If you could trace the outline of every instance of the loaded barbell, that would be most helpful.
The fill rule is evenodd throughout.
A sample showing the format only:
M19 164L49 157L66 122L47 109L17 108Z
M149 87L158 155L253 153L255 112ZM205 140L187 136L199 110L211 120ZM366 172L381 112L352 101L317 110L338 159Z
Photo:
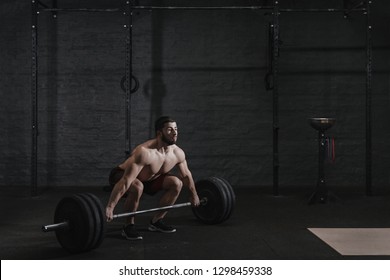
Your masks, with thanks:
M57 240L62 247L71 253L80 253L90 251L100 246L104 238L106 225L105 221L106 219L103 206L99 199L94 195L90 193L81 193L66 197L60 200L56 207L54 215L54 223L42 226L42 230L45 232L55 231ZM192 211L195 217L201 222L207 224L218 224L224 222L231 216L235 203L235 194L229 182L222 178L214 177L200 180L195 183L198 195L201 199L201 204L197 207L192 207ZM113 219L134 216L147 213L184 207L191 206L191 202L187 202L168 206L117 214L113 215Z

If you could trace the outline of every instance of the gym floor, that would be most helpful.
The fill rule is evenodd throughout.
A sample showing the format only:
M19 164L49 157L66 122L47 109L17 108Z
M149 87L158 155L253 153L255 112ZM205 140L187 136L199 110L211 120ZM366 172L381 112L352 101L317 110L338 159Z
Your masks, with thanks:
M2 189L0 195L1 214L0 251L1 259L19 260L23 259L54 260L83 259L90 260L135 259L139 260L162 259L180 259L185 260L210 259L263 259L276 260L283 259L312 260L327 259L334 260L353 259L390 259L390 256L342 256L306 229L312 227L390 227L390 195L386 193L372 196L365 196L363 188L356 188L353 194L350 188L336 188L335 192L339 199L331 200L326 203L307 204L312 189L297 187L281 187L279 196L272 195L272 187L245 188L241 187L234 187L236 195L236 204L232 215L229 220L217 225L203 225L195 218L190 207L172 209L166 218L166 222L176 226L177 232L170 234L147 232L147 225L153 213L136 216L136 221L144 240L132 241L125 240L120 233L122 222L118 219L108 224L106 234L103 243L93 251L75 255L69 254L60 247L53 232L43 233L40 226L52 223L54 210L58 202L62 197L79 192L91 192L98 196L104 206L110 194L99 188L50 188L43 190L35 197L30 197L25 188ZM157 206L157 197L144 196L141 201L140 209L153 208ZM183 191L177 203L186 201L187 194ZM120 212L122 208L118 205L116 212Z

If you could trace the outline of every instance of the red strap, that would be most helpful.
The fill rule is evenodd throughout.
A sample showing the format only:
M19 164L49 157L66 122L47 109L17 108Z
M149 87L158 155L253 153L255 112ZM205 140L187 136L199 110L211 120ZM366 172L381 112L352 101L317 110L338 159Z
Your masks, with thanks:
M332 160L334 163L335 159L335 140L333 136L332 138Z

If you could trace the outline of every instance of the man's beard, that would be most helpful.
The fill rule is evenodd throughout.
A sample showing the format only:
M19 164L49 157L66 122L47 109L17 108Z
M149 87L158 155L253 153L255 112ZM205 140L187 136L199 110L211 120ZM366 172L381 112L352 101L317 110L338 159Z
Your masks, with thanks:
M168 139L163 133L162 137L162 141L168 145L173 145L177 142L174 140L172 140Z

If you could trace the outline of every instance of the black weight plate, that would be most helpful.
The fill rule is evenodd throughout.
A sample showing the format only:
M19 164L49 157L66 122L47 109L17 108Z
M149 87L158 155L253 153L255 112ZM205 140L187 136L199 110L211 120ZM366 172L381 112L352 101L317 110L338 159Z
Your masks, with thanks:
M221 194L221 199L223 199L224 203L224 210L223 214L221 211L221 216L218 222L219 223L223 223L221 222L225 221L225 217L228 215L231 210L231 207L230 194L226 187L224 183L220 178L216 177L212 177L210 178L214 183L215 185L218 189Z
M99 220L98 225L96 228L96 235L98 236L96 241L94 245L91 248L91 250L99 247L104 239L105 234L106 222L105 224L106 218L104 211L104 208L99 199L99 198L94 195L90 193L86 193L85 195L89 196L91 200L95 205L95 210L99 217L98 220Z
M95 248L95 244L98 242L101 235L101 218L99 212L99 210L89 194L85 193L81 193L77 195L82 198L88 205L91 211L92 220L91 224L92 238L91 242L86 249L86 251L93 250L91 249Z
M226 214L227 208L227 201L226 194L221 191L220 183L216 179L211 177L207 179L201 180L196 183L196 187L198 195L201 199L205 197L207 198L207 203L198 207L193 207L192 209L195 216L199 220L204 223L209 224L215 224L220 223L223 218Z
M220 190L224 195L223 196L226 201L226 210L223 216L221 217L220 222L220 223L226 220L232 210L232 206L231 195L227 185L226 185L225 181L218 177L214 177L214 179Z
M94 240L96 223L94 217L94 211L92 203L87 198L83 197L83 194L77 194L73 195L83 200L86 213L89 218L88 217L87 223L89 227L89 236L88 240L89 240L86 245L82 252L89 251L91 248L93 244Z
M54 219L54 223L57 223L67 221L70 223L68 228L56 230L56 236L58 241L62 247L71 253L78 253L86 251L89 247L93 238L92 224L92 216L91 211L87 203L81 198L76 195L63 198L58 204L55 211Z
M230 195L228 195L230 202L230 209L225 218L223 219L225 220L229 219L233 211L235 206L236 198L234 191L231 185L227 180L223 178L219 178L219 180L223 181L225 186L225 188Z

